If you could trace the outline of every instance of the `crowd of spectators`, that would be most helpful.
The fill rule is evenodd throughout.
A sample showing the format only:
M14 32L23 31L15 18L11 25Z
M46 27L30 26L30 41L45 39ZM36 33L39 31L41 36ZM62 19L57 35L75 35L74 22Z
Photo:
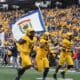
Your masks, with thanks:
M12 38L11 29L11 25L13 21L15 21L23 15L24 15L24 11L22 10L13 10L11 11L0 11L0 22L1 28L0 26L0 31L4 30L5 34L5 40L11 38Z
M74 47L77 48L78 46L78 52L76 53L79 53L79 57L76 58L80 59L80 8L75 6L72 6L72 7L65 9L57 9L59 8L51 9L41 9L41 10L45 24L46 30L47 31L50 33L51 33L51 35L53 38L54 42L60 44L60 43L64 36L63 34L65 34L67 32L72 32L74 37L73 39L74 43ZM13 10L9 11L6 11L8 12L2 11L0 11L0 25L2 25L1 29L0 27L0 32L3 31L5 32L5 42L4 40L5 45L9 44L10 42L12 43L14 39L12 35L11 28L11 26L10 28L12 22L17 20L18 19L23 15L25 14L25 11L23 10ZM75 49L74 50L75 52Z
M80 8L75 6L70 7L72 8L62 9L53 9L49 10L51 9L45 10L43 9L42 11L46 27L46 31L50 32L53 37L53 42L55 42L59 44L60 44L60 43L62 40L64 36L65 38L64 34L68 32L72 32L73 36L72 40L74 45L73 46L73 56L75 64L75 68L78 69L79 68L79 64L80 56L79 58L80 54ZM76 56L75 54L76 52Z

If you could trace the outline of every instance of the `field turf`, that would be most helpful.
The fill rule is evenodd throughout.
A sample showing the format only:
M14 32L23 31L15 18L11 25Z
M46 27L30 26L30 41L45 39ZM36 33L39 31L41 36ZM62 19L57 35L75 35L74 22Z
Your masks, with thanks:
M0 67L0 80L15 80L15 78L17 73L16 69L3 67ZM31 69L27 71L26 71L22 77L21 76L21 80L38 80L35 78L40 78L42 75L43 74L34 70L35 69ZM74 80L80 80L80 72L67 72L66 75L67 78L72 78ZM48 74L48 77L52 78L53 72L54 72L53 69L51 69ZM61 77L60 72L59 74L58 72L58 77L62 78Z

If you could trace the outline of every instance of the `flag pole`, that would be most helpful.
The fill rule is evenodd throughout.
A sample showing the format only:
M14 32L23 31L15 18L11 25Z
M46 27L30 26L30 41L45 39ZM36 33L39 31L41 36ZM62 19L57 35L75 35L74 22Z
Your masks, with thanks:
M43 16L40 8L40 4L38 3L35 4L39 11L42 18L43 24L45 27L45 31L47 31L46 28Z

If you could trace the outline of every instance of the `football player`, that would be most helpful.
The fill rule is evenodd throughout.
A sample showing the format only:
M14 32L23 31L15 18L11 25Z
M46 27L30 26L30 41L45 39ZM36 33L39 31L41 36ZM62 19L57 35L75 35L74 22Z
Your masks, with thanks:
M46 80L47 75L49 70L49 62L47 57L49 53L49 49L48 40L48 34L46 33L45 32L43 37L43 34L40 40L39 45L40 46L35 46L36 54L36 61L37 69L36 67L37 71L41 72L42 70L43 72L43 75L42 80ZM43 70L44 70L45 71L43 71Z
M62 41L62 49L60 53L60 57L58 65L53 76L54 79L57 80L57 73L62 66L63 65L66 63L67 63L67 67L64 69L65 70L61 72L62 77L65 78L65 73L68 69L72 68L74 64L73 61L72 56L72 52L71 48L73 43L72 40L72 34L73 33L70 32L66 33L64 39Z
M25 36L22 37L17 43L18 50L20 51L20 63L22 67L23 68L20 68L16 71L18 71L18 74L15 80L20 80L21 76L24 74L25 70L29 69L32 65L30 57L30 52L32 51L34 40L34 35L35 33L33 29L32 28L28 28Z

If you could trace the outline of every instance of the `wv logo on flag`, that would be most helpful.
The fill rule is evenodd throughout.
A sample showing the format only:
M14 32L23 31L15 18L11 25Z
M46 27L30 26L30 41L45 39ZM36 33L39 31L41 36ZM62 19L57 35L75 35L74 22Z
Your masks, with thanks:
M24 20L19 23L18 24L20 31L24 34L26 29L29 27L33 27L31 23L31 20L29 19L25 19L27 20Z

